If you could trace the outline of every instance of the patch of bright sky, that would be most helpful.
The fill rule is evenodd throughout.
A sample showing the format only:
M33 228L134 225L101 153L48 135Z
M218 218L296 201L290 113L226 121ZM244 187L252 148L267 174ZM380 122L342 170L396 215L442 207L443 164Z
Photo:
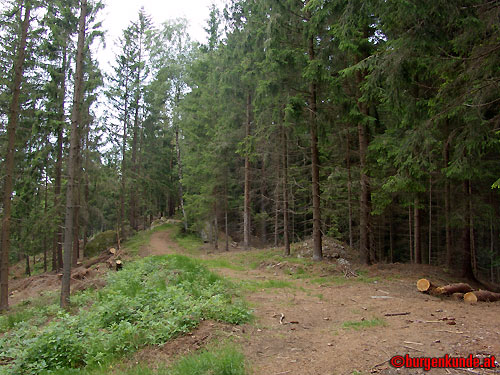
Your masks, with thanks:
M98 55L98 59L102 68L107 71L111 62L114 60L114 48L117 38L121 35L123 30L133 21L137 20L139 10L143 6L146 13L151 16L154 25L158 26L165 21L178 18L187 18L189 25L188 31L192 40L204 43L207 39L207 35L204 29L206 26L209 15L209 7L214 3L220 8L222 8L223 0L105 0L106 7L102 12L103 28L106 32L106 49L101 47Z

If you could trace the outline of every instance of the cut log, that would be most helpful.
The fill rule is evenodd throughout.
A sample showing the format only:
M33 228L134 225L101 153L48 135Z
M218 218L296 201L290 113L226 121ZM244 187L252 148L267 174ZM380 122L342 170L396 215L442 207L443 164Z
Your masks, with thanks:
M464 298L464 293L456 292L451 295L451 298L458 301L459 300L463 300Z
M488 291L482 290L478 290L480 291L475 291L466 293L464 296L464 301L468 302L469 303L475 303L479 301L490 302L500 301L500 293L496 293Z
M116 260L116 271L118 271L122 269L123 265L122 261L120 260Z
M114 248L110 248L109 251L110 254L115 255L116 253L116 249Z
M429 280L425 279L419 279L417 282L417 288L420 292L427 293L428 293L436 288L436 286L432 284Z
M442 295L451 295L455 293L467 293L473 291L473 288L469 285L465 283L455 283L457 284L452 284L439 287L438 287L433 291L435 294Z
M80 267L75 269L74 269L71 275L72 278L74 279L81 280L85 278L86 278L89 273L90 270L88 268Z
M110 257L109 253L107 252L93 259L88 261L89 262L84 263L84 267L89 268L94 265L100 263L106 263L106 262Z

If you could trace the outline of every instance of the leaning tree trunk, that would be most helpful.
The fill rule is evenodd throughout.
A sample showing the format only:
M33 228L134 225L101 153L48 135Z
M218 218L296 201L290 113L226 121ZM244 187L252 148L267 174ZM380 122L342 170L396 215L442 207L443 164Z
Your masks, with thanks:
M13 189L13 182L14 162L16 131L19 118L20 106L19 102L23 72L28 31L30 19L31 4L28 0L25 7L24 18L21 23L21 36L19 42L16 59L14 63L14 76L7 128L7 152L5 158L5 174L3 204L2 232L1 247L0 284L0 310L4 310L8 309L8 291L10 236L11 200ZM19 2L20 7L23 5Z
M70 280L71 272L73 219L75 200L77 168L78 162L79 128L80 114L83 95L83 73L84 53L85 31L87 8L87 0L81 0L81 9L80 13L75 75L74 81L75 85L73 99L73 105L71 121L70 150L69 155L68 178L66 196L66 207L64 237L64 253L63 272L60 303L62 308L69 308L70 296Z

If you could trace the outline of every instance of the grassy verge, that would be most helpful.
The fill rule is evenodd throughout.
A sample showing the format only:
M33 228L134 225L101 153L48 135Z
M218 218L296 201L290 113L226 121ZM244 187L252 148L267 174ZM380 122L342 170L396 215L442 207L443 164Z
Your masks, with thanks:
M0 357L10 364L0 367L0 374L43 374L58 370L62 374L70 374L72 369L85 367L96 369L114 359L135 351L146 345L159 345L176 336L191 330L203 319L212 319L236 324L248 320L250 314L246 306L240 301L235 302L228 283L209 271L197 261L178 255L151 257L130 263L121 272L109 274L107 286L101 290L85 292L73 298L73 303L83 308L76 308L72 314L54 308L56 312L49 323L46 319L22 321L18 322L0 338Z

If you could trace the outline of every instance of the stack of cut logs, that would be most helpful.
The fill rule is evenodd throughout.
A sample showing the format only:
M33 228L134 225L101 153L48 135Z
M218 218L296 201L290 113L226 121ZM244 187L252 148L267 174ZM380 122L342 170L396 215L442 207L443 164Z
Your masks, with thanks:
M475 303L479 301L490 302L500 301L500 293L497 293L485 290L474 290L469 284L463 283L458 283L441 286L439 287L433 284L428 279L421 279L417 281L417 288L420 292L438 296L450 296L457 300L463 300L469 303Z

